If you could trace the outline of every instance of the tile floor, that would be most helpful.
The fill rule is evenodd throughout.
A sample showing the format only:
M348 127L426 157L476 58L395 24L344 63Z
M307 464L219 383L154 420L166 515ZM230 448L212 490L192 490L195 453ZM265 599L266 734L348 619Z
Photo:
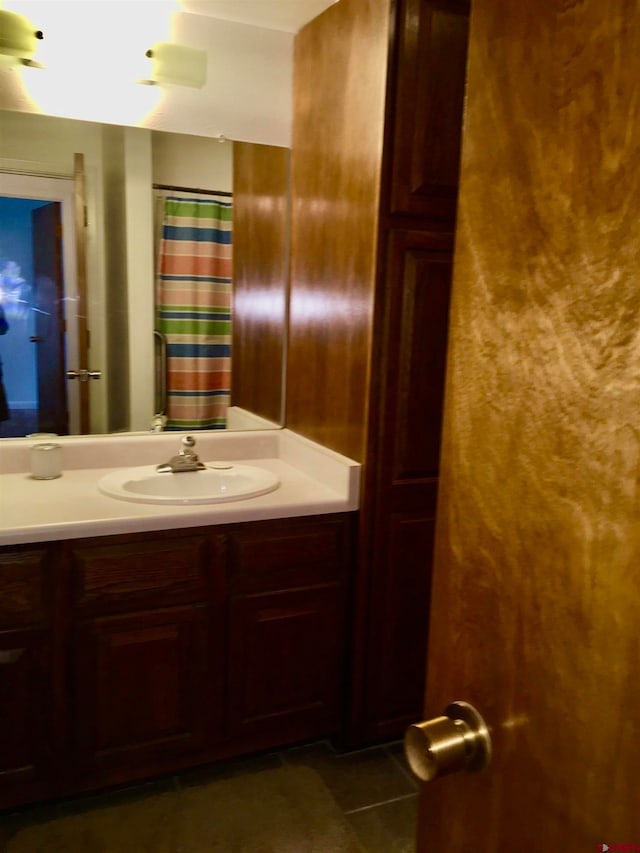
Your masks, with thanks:
M92 807L129 802L148 795L287 765L303 765L314 769L320 776L368 853L413 853L417 816L417 785L406 766L400 742L344 753L335 750L328 742L323 741L266 754L220 763L183 772L177 776L164 777L150 782L54 804L24 808L0 817L0 851L4 850L14 826L51 819L56 816L84 811Z

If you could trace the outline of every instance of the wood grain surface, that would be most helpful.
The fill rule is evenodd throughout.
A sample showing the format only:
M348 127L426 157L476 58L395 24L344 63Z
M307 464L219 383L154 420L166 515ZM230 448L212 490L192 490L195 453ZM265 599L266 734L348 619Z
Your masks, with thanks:
M232 375L232 404L277 423L283 422L283 374L289 267L289 149L272 146L234 142L234 281Z
M640 3L590 0L473 0L444 433L426 716L436 716L453 699L471 700L487 717L496 747L493 765L484 775L450 777L425 787L420 850L443 853L598 849L598 843L640 843L637 766L640 744L639 615L640 499L638 488L640 385L640 221L638 210L640 171Z
M297 34L295 45L293 149L292 161L292 257L286 426L357 460L363 459L373 301L386 74L389 0L341 0Z

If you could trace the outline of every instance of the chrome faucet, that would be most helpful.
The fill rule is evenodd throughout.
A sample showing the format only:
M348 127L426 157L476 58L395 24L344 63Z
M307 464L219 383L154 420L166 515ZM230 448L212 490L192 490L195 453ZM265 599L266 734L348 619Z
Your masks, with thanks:
M159 433L164 431L167 421L167 416L161 413L158 413L153 416L151 423L150 432L155 433Z
M181 441L183 446L178 455L172 457L168 462L156 466L157 473L176 473L196 471L205 469L206 466L200 461L198 455L193 449L195 445L195 440L190 436L184 436Z

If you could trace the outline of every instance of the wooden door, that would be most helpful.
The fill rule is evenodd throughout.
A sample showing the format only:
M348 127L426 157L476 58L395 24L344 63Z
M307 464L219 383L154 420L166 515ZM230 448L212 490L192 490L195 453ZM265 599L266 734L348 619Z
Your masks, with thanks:
M32 213L35 329L36 359L38 398L38 427L40 432L52 432L63 435L68 433L68 417L66 392L65 357L64 280L63 282L61 207L60 202L51 202L35 209Z
M439 715L451 700L469 700L484 715L493 736L494 760L484 773L451 775L423 786L418 850L433 853L491 853L639 849L640 827L637 769L640 746L639 616L640 612L640 491L638 487L640 384L639 215L640 153L640 5L619 0L569 3L564 0L473 0L460 194L432 602L425 718Z

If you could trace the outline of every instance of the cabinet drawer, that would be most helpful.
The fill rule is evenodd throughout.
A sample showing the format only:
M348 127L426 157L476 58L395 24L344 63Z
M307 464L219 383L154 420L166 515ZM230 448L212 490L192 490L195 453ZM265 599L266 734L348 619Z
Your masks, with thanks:
M334 520L300 524L296 522L279 522L229 534L230 587L233 592L256 592L283 589L335 582L342 578L345 560L346 542L346 526L344 520Z
M47 553L45 550L31 550L27 551L10 551L0 554L0 629L8 628L38 623L44 620L49 608L47 604L49 597L46 593L48 588L49 578L45 570Z
M195 601L206 597L208 568L211 548L209 540L204 537L196 537L135 541L119 544L74 547L72 551L76 608L84 613L89 612L93 614L134 610L141 606L145 608Z

